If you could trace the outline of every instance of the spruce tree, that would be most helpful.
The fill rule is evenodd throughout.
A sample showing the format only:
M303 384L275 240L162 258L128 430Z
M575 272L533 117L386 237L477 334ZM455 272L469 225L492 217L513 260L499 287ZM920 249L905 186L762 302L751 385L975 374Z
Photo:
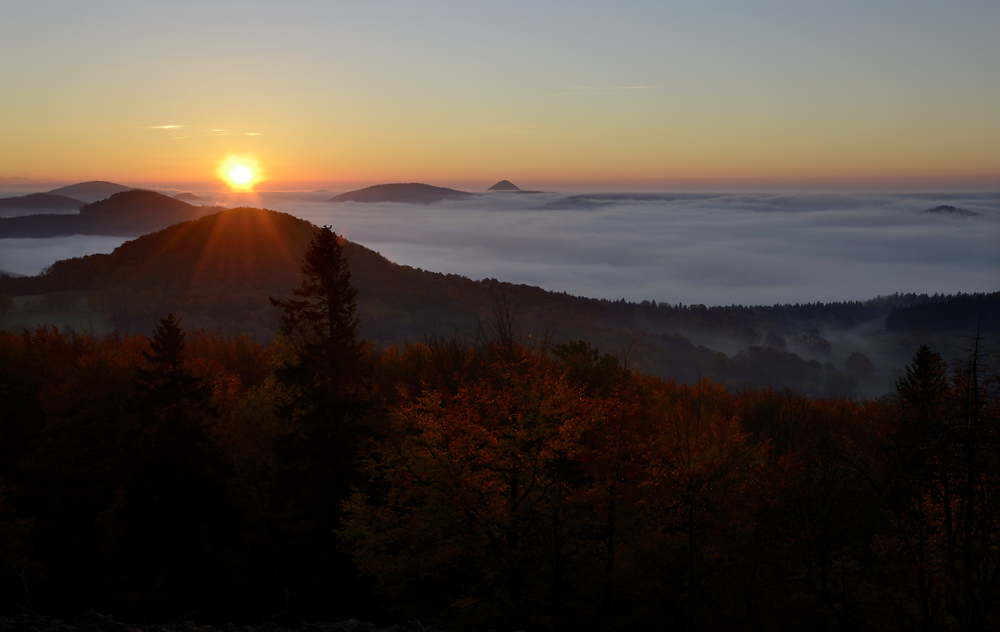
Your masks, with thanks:
M301 266L302 278L301 285L293 291L293 297L285 300L270 299L272 305L281 309L279 331L291 348L291 357L276 369L277 379L289 389L291 397L282 407L281 413L308 426L326 422L345 413L345 405L356 393L359 381L358 364L361 357L361 345L358 339L359 321L356 312L357 289L352 285L350 272L339 238L327 225L315 235L306 252Z
M218 551L230 528L225 488L226 466L209 435L209 423L215 415L210 403L211 390L185 366L185 335L173 314L167 315L156 328L148 351L142 353L145 366L137 370L133 403L130 412L135 424L124 445L130 457L116 503L102 518L107 537L102 550L123 582L115 588L125 607L147 608L158 616L173 615L211 602L218 584L212 577L218 574Z
M270 303L281 310L279 332L289 351L274 371L285 395L277 410L287 429L274 448L280 466L274 497L276 519L273 566L287 607L295 608L300 616L354 616L365 591L358 593L359 583L351 579L355 572L334 533L342 516L341 504L356 478L355 458L362 433L365 396L363 345L358 338L359 322L356 312L356 293L340 239L327 225L316 234L303 257L301 284L286 301L272 298Z

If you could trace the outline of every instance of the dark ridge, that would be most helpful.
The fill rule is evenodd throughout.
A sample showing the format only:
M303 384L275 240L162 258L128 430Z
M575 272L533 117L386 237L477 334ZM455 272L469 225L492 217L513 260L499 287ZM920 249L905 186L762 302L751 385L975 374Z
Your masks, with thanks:
M81 200L62 195L47 193L35 193L27 195L0 199L0 216L9 216L42 213L74 213L85 203Z
M625 202L669 202L681 200L697 200L724 197L730 194L694 193L601 193L599 194L582 194L569 196L546 203L540 208L559 210L582 208L599 208L614 204L619 204Z
M979 213L950 205L941 205L925 210L926 213L960 216L968 217L980 215Z
M893 295L862 302L716 307L591 299L488 279L479 281L397 265L361 245L344 241L344 251L357 290L362 336L384 345L423 340L431 332L473 339L500 296L516 303L522 332L553 344L584 339L600 349L635 347L634 366L641 371L686 383L707 377L734 389L764 387L793 390L810 395L849 394L854 388L830 360L853 350L833 336L833 343L823 336L867 323L884 323L892 308L944 300L923 295ZM189 327L270 339L277 327L277 316L267 297L283 298L300 284L300 261L317 227L288 214L253 208L226 209L213 213L127 242L112 252L56 262L40 275L31 277L0 277L0 293L21 296L67 292L91 292L87 304L104 328L149 333L164 314L174 312ZM913 311L913 321L897 327L926 329L936 316ZM728 356L697 343L701 340L741 345ZM969 318L940 325L969 331ZM877 395L885 392L877 383L868 389Z
M164 228L169 225L199 217L214 211L206 207L195 206L156 192L141 190L129 190L117 193L106 199L82 206L78 214L40 214L0 219L0 238L24 237L33 238L42 238L73 235L137 236Z
M488 190L491 191L520 191L521 189L512 183L508 180L503 180L491 186Z
M370 203L383 202L393 202L415 204L428 204L443 200L464 199L477 196L476 194L443 187L439 187L418 183L396 183L376 185L335 196L327 201L337 203L350 201Z
M920 302L893 307L885 322L885 329L892 331L962 331L973 332L978 330L985 331L1000 331L1000 292L987 293L960 294L953 296L936 296Z
M87 202L95 202L107 198L113 194L134 189L134 187L130 187L106 181L90 181L66 186L51 190L48 193L68 196L74 198Z

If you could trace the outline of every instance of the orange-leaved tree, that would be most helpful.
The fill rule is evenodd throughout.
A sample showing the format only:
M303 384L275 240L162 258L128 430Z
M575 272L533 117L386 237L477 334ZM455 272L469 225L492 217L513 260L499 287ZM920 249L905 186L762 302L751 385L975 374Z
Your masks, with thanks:
M572 555L571 538L578 523L585 520L574 505L569 482L577 475L571 460L574 448L561 430L578 416L590 414L581 392L563 379L550 359L513 340L495 341L462 350L442 348L436 344L409 347L400 360L412 368L421 365L431 382L415 393L401 387L398 400L389 407L381 441L369 453L367 468L378 486L352 496L346 505L347 517L342 531L361 570L376 579L378 589L406 612L455 624L520 623L538 622L539 613L558 613L565 593L565 566ZM463 370L441 380L441 369L458 357Z

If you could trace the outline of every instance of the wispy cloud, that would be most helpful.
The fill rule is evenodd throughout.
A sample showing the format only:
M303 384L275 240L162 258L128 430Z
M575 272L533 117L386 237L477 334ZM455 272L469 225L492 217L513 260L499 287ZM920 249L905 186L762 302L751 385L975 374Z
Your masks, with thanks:
M156 129L167 130L178 129L184 126L178 125L161 125L157 126L151 126L144 129Z
M259 132L240 132L227 129L210 129L209 132L214 134L218 136L236 136L240 135L251 136L258 136L263 135Z

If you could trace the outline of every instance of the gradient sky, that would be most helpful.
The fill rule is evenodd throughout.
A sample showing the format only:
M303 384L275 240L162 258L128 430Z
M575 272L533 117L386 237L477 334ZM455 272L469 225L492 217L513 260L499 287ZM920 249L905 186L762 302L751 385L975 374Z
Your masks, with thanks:
M992 189L1000 182L1000 7L996 0L952 2L913 0L626 2L508 1L341 2L310 0L259 1L4 0L0 8L0 178L23 177L66 181L105 180L134 184L209 181L227 154L254 156L266 170L272 186L416 181L454 185L510 179L522 186L570 183L628 187L806 182L892 182L927 189L954 183Z

